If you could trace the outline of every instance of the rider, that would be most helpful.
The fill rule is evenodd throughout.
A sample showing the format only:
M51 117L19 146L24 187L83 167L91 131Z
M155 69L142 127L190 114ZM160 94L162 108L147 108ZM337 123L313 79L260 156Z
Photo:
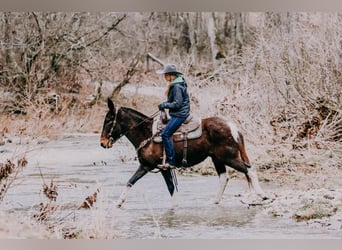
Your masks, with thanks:
M159 110L169 109L170 118L166 125L161 134L162 140L163 145L165 149L166 157L165 165L161 164L157 166L164 169L169 169L175 168L176 163L175 160L175 153L172 140L171 138L174 132L177 130L190 114L190 100L189 95L187 89L187 85L185 80L183 74L178 71L175 65L171 64L166 64L162 69L155 72L158 74L163 74L165 79L169 84L166 93L167 97L167 101L162 103L158 105Z

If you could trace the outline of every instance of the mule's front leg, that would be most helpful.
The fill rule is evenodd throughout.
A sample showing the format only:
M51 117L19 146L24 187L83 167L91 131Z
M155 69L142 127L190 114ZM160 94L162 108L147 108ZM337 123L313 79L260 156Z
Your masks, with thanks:
M117 202L117 207L120 208L122 206L126 199L128 191L129 191L132 186L130 183L127 183L126 187L122 193L121 194Z
M170 172L174 170L167 169L169 170L163 170L161 171L162 175L163 176L169 192L171 196L172 202L173 207L177 207L177 203L176 198L175 188L172 175Z
M121 194L117 203L117 207L121 207L125 201L127 196L127 194L131 188L139 179L145 175L148 171L144 166L140 165L136 172L134 174L129 180L127 184L125 189L124 190Z

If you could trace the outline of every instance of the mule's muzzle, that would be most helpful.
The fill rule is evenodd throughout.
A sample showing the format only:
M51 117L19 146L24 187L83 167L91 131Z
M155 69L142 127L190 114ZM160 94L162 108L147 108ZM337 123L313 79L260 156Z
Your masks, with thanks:
M113 139L111 138L107 139L109 138L102 136L101 137L100 143L103 148L111 148L113 144Z

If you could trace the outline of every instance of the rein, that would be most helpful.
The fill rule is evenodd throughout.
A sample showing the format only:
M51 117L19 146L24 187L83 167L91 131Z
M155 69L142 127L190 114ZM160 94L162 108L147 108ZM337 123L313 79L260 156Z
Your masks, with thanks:
M136 125L128 130L124 133L121 133L117 139L117 140L126 135L133 129L134 129L138 127L149 119L156 117L160 111L157 111L145 119L144 119ZM112 136L112 132L113 132L116 126L117 122L118 113L121 108L116 108L116 114L114 120L113 119L113 124L110 131L110 136L109 140L112 142L114 142L114 140ZM153 138L155 135L155 134L141 142L139 146L136 150L136 152L139 152L139 150L146 146ZM175 180L176 180L175 183L177 189L177 181L175 175L175 173L174 172L172 177L174 181ZM155 173L157 173L161 171L159 168L157 171L154 171L150 170L150 172Z

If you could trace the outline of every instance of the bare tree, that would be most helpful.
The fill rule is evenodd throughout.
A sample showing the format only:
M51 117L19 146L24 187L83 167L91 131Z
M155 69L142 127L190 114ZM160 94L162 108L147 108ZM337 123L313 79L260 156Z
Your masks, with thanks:
M3 69L1 76L1 84L9 91L14 92L17 100L31 100L40 92L50 88L60 89L71 92L78 92L79 86L77 80L77 76L82 70L91 74L93 71L86 66L91 60L93 55L98 52L107 37L114 31L119 33L117 27L126 17L126 14L112 14L106 18L104 22L96 22L97 17L89 15L88 13L4 13L2 17L4 21L2 28L5 34L1 49L2 59L0 63Z

